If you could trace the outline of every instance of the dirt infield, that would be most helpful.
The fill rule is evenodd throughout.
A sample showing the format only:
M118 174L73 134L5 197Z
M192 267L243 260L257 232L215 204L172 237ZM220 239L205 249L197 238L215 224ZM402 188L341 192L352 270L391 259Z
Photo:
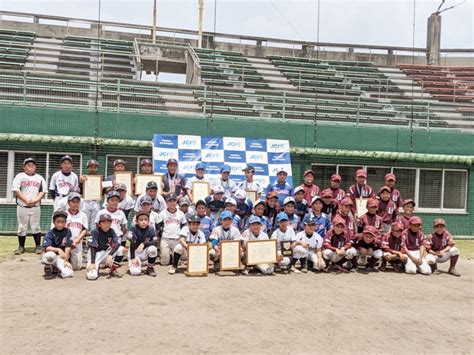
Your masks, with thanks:
M0 264L1 296L1 353L102 353L190 353L287 353L291 352L372 353L469 353L474 347L473 320L473 274L474 260L462 260L458 269L463 275L459 279L446 274L427 276L386 273L370 274L314 274L263 276L241 276L188 278L182 274L168 275L165 268L158 267L158 278L126 276L121 279L107 279L103 276L96 281L86 281L84 270L79 272L71 279L42 280L42 267L36 257L28 256ZM445 270L446 264L439 268Z

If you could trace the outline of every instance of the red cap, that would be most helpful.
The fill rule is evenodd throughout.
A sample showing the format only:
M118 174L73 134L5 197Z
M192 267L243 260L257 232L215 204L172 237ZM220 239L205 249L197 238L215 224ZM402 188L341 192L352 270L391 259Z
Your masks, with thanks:
M274 198L278 198L278 196L276 192L274 191L270 191L272 192L268 192L266 196L266 199L270 199L276 197Z
M367 202L367 208L374 207L378 207L379 203L378 200L371 198L369 198Z
M435 219L433 222L433 226L436 227L436 226L441 225L446 226L445 220L441 218L437 218L439 219Z
M315 173L311 170L306 170L303 175L303 177L304 177L309 174L310 174L314 175L312 176L315 177Z
M378 231L375 227L368 225L366 226L365 226L363 230L363 234L371 234L374 238L378 237Z
M404 206L410 203L413 204L414 208L416 205L414 201L415 200L410 199L407 199L403 201L403 206Z
M346 226L346 224L345 220L341 217L337 215L333 220L332 223L334 225L343 224L341 225Z
M330 180L333 181L337 181L341 182L342 180L341 176L337 174L333 174L332 176L331 174Z
M320 195L321 198L333 197L332 190L330 189L326 189L322 191Z
M347 197L346 197L339 203L342 205L349 205L353 206L353 202L351 198Z
M422 221L420 217L414 216L412 216L409 220L410 225L413 225L418 224L422 225Z
M367 178L367 173L365 169L358 169L356 172L356 177L362 177Z
M395 222L391 224L391 230L393 231L397 231L405 229L403 228L403 224L400 222Z
M390 193L391 193L391 191L390 187L386 186L382 186L379 191L379 195L380 194L384 191L386 191Z
M390 173L389 173L387 174L386 174L384 178L386 180L384 181L389 181L391 180L396 181L396 176L394 174Z

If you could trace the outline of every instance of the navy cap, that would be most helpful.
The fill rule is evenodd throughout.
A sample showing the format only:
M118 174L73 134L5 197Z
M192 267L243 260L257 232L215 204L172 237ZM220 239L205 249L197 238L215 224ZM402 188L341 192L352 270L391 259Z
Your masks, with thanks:
M178 164L178 161L176 160L177 159L172 158L168 159L167 164L167 165L172 164Z
M199 216L195 215L191 215L193 216L189 216L187 220L189 222L187 223L191 223L195 222L200 223L201 220Z
M115 166L119 164L127 165L126 164L126 162L122 159L116 159L115 161L114 159L113 166Z
M92 165L94 165L98 167L99 167L99 164L97 160L91 159L92 160L88 160L86 166L88 167Z
M29 157L30 158L26 158L23 162L23 166L24 166L29 163L30 163L30 162L35 164L36 166L36 162L33 158Z
M81 195L80 194L76 192L71 192L73 193L69 193L68 197L68 201L70 201L76 198L80 199L79 200L81 199Z
M150 196L145 195L145 197L144 195L140 201L140 205L142 205L146 203L151 204L152 204L152 200Z
M146 186L146 190L151 189L158 189L157 183L154 181L149 181Z
M121 183L116 183L118 184L115 184L113 189L116 191L121 191L119 190L127 191L127 188L125 184Z
M120 196L118 192L116 191L110 191L107 195L107 200L113 197L121 198L120 197Z
M177 197L176 194L170 194L166 196L166 201L174 200L177 201Z
M54 212L52 218L53 218L53 222L56 218L60 217L63 217L67 219L68 215L66 211L62 210L58 210Z
M255 172L255 168L251 165L247 165L242 171L246 172L250 172L254 173Z
M148 217L149 219L149 213L146 212L142 210L140 211L138 211L135 215L135 217L138 221L138 217L144 215Z
M308 216L304 217L303 222L305 225L309 225L313 224L312 225L316 224L316 222L315 218L311 215L306 215Z
M141 162L140 166L146 165L147 164L152 165L152 161L150 159L146 158L147 159L142 159Z
M65 160L69 160L72 164L72 160L73 161L71 156L69 155L64 155L61 159L61 163L65 161Z
M106 213L102 214L101 214L99 218L99 222L110 221L112 221L112 218L110 214Z

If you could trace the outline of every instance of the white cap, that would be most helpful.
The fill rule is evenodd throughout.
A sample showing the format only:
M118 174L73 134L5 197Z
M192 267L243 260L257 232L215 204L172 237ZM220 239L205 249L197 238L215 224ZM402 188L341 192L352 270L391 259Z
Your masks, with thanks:
M285 205L291 202L292 204L293 202L296 206L296 202L294 198L290 196L289 196L285 198L283 202L283 205Z
M282 172L286 173L287 174L286 170L284 169L286 168L280 167L279 167L277 171L277 175L278 174Z
M304 188L301 186L299 186L295 188L294 193L295 194L301 191L304 191Z
M219 185L214 185L216 186L212 187L212 191L216 194L220 193L224 193L225 192L223 186Z
M230 197L225 200L225 204L229 203L235 206L237 206L237 204L234 198Z
M242 189L238 189L235 193L236 194L234 194L237 199L245 199L247 197L246 192L246 191Z

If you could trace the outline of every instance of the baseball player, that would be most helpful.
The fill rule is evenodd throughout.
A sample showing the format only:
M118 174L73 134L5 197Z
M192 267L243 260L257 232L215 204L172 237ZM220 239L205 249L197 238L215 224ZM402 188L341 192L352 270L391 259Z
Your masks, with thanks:
M145 158L146 159L142 159L140 163L140 174L153 174L153 167L151 159Z
M112 182L112 186L111 184L110 186L105 188L105 193L107 193L113 190L115 183L114 174L118 172L124 172L126 168L126 161L122 159L117 159L113 161L113 171L112 175L106 176L104 179L105 182Z
M265 210L264 215L268 217L272 226L273 229L276 224L276 216L280 211L280 207L278 203L278 197L275 191L273 191L266 194L266 206Z
M119 196L119 202L118 209L122 210L124 213L127 219L130 213L134 208L136 202L135 201L132 196L130 196L127 192L127 188L125 184L119 183L120 184L115 184L113 188L114 191L118 192Z
M72 159L70 155L66 155L61 158L61 169L52 175L49 186L49 192L52 199L54 199L54 212L59 208L59 201L63 198L67 196L73 187L77 192L79 189L79 181L77 176L72 170Z
M242 221L239 215L236 214L237 203L236 202L234 198L231 197L226 199L225 204L225 211L228 211L232 213L232 225L238 229L241 230L242 225ZM222 221L218 220L218 224L222 223L220 222Z
M312 201L312 199L320 194L320 189L317 185L313 183L315 176L314 172L311 170L306 170L303 175L304 183L300 185L304 190L304 199L307 201Z
M193 182L210 182L205 178L206 164L202 162L201 162L196 165L195 170L195 176L193 176L187 180L185 187L186 189L187 195L190 201L193 201L193 193L192 195Z
M28 226L31 228L36 247L36 254L42 253L41 240L41 235L40 220L41 214L40 207L41 201L47 190L47 186L43 177L36 173L36 161L32 158L28 158L23 161L23 166L24 172L17 174L14 179L12 185L12 190L15 194L16 198L18 227L17 232L19 247L14 251L15 255L19 255L25 253L25 245Z
M329 216L330 218L334 218L337 212L338 208L338 203L333 197L332 191L330 189L326 189L322 191L320 196L323 202L323 205L322 212Z
M255 204L253 209L254 213L248 218L245 221L244 226L244 230L249 228L249 220L251 216L255 216L259 218L262 224L262 232L269 234L272 230L272 226L270 221L269 218L264 215L265 209L265 202L262 200L258 200Z
M204 200L209 211L209 216L215 225L218 221L220 213L224 210L226 197L224 195L225 190L221 185L217 185L212 188L212 195L207 196Z
M300 218L301 222L302 220L308 211L308 203L309 202L304 199L304 188L300 186L299 186L294 189L295 210L295 214Z
M366 183L367 177L367 171L364 169L358 169L356 172L356 183L352 185L346 191L348 198L349 196L352 200L355 207L356 199L361 198L374 198L375 196L372 188ZM354 208L353 212L357 221L361 216L357 216L357 212Z
M136 223L131 228L131 238L128 259L129 267L129 271L132 276L137 276L141 275L141 267L143 261L147 261L147 265L146 274L153 277L157 277L154 268L157 256L158 256L157 243L157 237L155 229L150 226L149 216L147 212L143 211L139 211L136 215Z
M431 269L424 256L426 249L426 242L421 228L422 222L419 217L414 216L410 218L410 227L403 232L403 237L405 241L407 250L407 254L408 258L405 265L405 269L406 273L411 274L415 274L418 269L422 275L431 275Z
M44 251L41 260L44 265L44 278L49 279L53 278L55 274L59 273L62 278L73 277L73 270L71 265L69 262L72 242L71 231L66 226L67 212L60 210L53 212L53 223L54 227L47 232L44 239L43 246Z
M378 230L383 231L382 221L382 217L377 214L377 210L379 205L379 201L373 198L369 198L367 201L367 212L361 216L359 216L359 225L358 229L360 233L368 225L376 227Z
M357 233L357 224L355 220L355 218L352 212L353 203L351 198L347 197L346 197L340 202L338 212L337 210L336 216L338 216L344 219L346 223L346 227L348 234L349 238L352 240L353 236Z
M403 214L399 215L398 220L399 221L403 224L404 230L409 228L410 223L409 222L410 218L413 217L413 212L416 205L414 201L412 199L408 199L403 201L402 205L403 209Z
M268 240L269 236L264 232L262 230L262 224L260 218L256 216L251 216L249 219L249 228L244 231L241 236L243 243L243 249L245 254L247 250L247 244L249 241ZM263 274L266 275L274 275L274 266L275 265L271 264L264 263L255 265L255 268ZM243 275L248 275L250 270L250 266L246 266L242 272Z
M236 212L239 217L244 221L249 217L252 212L253 207L254 207L253 203L251 199L247 197L245 190L239 189L237 189L234 194L234 198L236 201L237 205Z
M385 271L387 261L391 264L395 272L403 272L404 266L408 258L406 253L407 253L405 242L402 236L403 226L401 222L394 222L391 226L390 232L384 235L382 241L383 255L383 259L380 267L379 268L380 271Z
M172 253L179 241L179 232L187 223L185 216L177 207L177 195L168 195L166 199L167 208L159 214L159 228L158 230L161 236L159 246L160 244L160 262L162 266L170 265Z
M167 162L167 173L163 175L163 181L162 185L163 189L163 196L167 197L166 196L171 194L175 194L178 198L178 201L182 197L186 196L186 188L185 190L186 183L186 179L182 176L177 173L178 167L178 162L175 158L170 158Z
M152 202L152 208L155 212L159 213L165 210L167 205L163 197L159 194L158 193L158 188L157 183L153 181L149 181L146 186L146 190L145 194L140 195L136 200L135 205L135 210L136 212L140 209L141 201L145 196L149 196L151 198Z
M326 265L323 259L322 254L323 238L315 232L315 220L311 215L307 215L303 220L304 230L296 234L292 242L293 253L290 268L291 272L299 273L300 271L295 268L295 263L300 259L301 268L301 272L306 273L308 265L311 270L323 271Z
M156 232L158 228L159 221L159 217L158 213L153 210L152 209L152 201L150 197L149 196L145 196L141 201L141 207L140 209L135 215L132 222L133 225L137 224L137 214L140 212L145 212L148 216L148 222L149 227L153 229Z
M395 188L396 178L397 177L393 174L389 173L390 174L386 174L384 178L385 182L385 186L387 186L390 190L391 195L390 198L395 204L398 210L401 206L403 204L403 200L401 194L399 190Z
M197 215L200 219L200 229L204 234L206 238L207 241L209 241L212 230L214 225L212 221L207 215L207 207L204 201L200 200L198 201L197 201L195 206L196 208L196 213Z
M226 240L241 240L241 236L240 232L236 227L232 226L232 220L233 216L230 211L223 211L220 216L221 225L218 226L213 229L211 234L210 239L212 243L212 249L210 252L210 256L214 263L214 268L216 265L219 261L220 251L220 242Z
M426 249L428 253L426 259L431 268L432 272L437 271L437 263L443 263L449 260L450 262L448 273L455 276L461 276L455 267L460 255L459 249L455 247L455 243L451 235L446 229L446 222L440 218L434 220L433 224L434 228L434 232L428 238L426 244Z
M90 223L89 228L91 230L95 227L94 224L95 218L97 214L100 209L100 200L84 200L83 198L82 203L81 211L86 215L87 219ZM99 164L97 160L87 160L87 175L81 176L81 180L79 186L80 193L84 194L83 193L83 187L84 183L87 179L88 175L99 175L98 172Z
M245 180L239 183L238 185L238 189L242 189L245 191L255 191L257 192L257 196L260 196L263 190L262 186L258 183L259 182L254 181L255 168L250 165L248 165L242 170L245 174Z
M206 238L204 234L200 229L201 218L195 214L187 219L188 224L182 228L179 232L179 241L174 249L173 254L173 262L169 269L168 274L175 274L178 267L179 261L183 256L185 260L187 257L188 244L202 244L206 243Z
M335 199L339 204L346 196L346 192L342 189L340 187L342 180L341 176L337 174L333 174L330 178L330 186L329 188L332 192L333 199Z
M385 186L380 188L378 196L379 198L378 208L376 213L382 218L382 229L384 233L389 231L392 223L398 219L398 208L395 202L391 198L391 191L389 187Z
M126 216L122 210L118 209L119 199L120 197L118 191L111 191L107 194L106 199L107 207L99 211L96 217L95 223L96 225L99 223L101 215L106 214L112 218L112 222L111 227L115 233L115 234L121 241L123 246L125 246L127 239L127 233L128 235L127 226L128 222Z
M348 261L350 261L357 256L357 252L354 247L353 247L346 228L346 224L344 219L338 216L333 219L333 228L326 233L323 244L323 256L328 266L331 262L335 266L338 272L346 273L350 270L354 270L355 263L351 262L352 266L348 270L343 265Z
M353 245L357 251L358 255L358 266L365 266L365 272L372 272L379 271L375 268L375 264L381 259L383 255L382 246L382 242L380 239L379 232L377 228L368 225L364 227L364 229L362 233L355 236L353 240Z
M233 195L237 189L237 184L233 180L229 178L231 170L230 166L226 164L225 164L221 167L220 171L221 177L218 181L218 183L224 190L224 196L229 197Z
M315 221L315 232L319 234L323 239L327 232L332 226L330 219L328 215L322 212L323 202L319 196L315 196L312 201L311 208L308 214L312 216Z
M191 203L188 198L189 197L185 196L178 199L179 210L185 215L186 219L187 218L195 214L195 210L194 209L191 205Z
M81 199L81 195L74 192L68 195L68 204L66 226L71 232L72 243L71 247L70 262L72 266L73 270L79 270L82 268L83 252L83 240L87 233L89 223L86 214L80 211Z
M279 168L277 172L277 180L274 182L268 185L265 192L268 194L270 192L275 191L277 195L279 206L283 206L284 199L289 196L293 196L294 192L293 186L290 185L286 180L288 174L283 168Z
M289 225L288 215L284 212L279 212L276 218L278 224L278 228L274 230L271 236L271 239L276 239L278 242L277 249L278 247L278 259L277 257L279 267L284 268L288 268L291 263L291 258L288 256L282 256L282 244L287 243L292 244L295 238L295 233L293 229Z
M300 230L300 224L301 220L295 212L296 203L293 197L289 196L284 199L283 205L284 207L284 211L287 215L289 219L289 223L290 225L295 231L296 232Z
M123 258L125 248L120 245L120 239L115 232L113 228L113 218L110 214L99 211L98 216L97 228L92 231L88 246L89 247L87 259L88 259L86 277L89 280L96 280L99 276L99 267L110 267L109 271L108 278L116 277L121 279L122 275L117 270ZM109 192L109 194L113 194L117 192Z

